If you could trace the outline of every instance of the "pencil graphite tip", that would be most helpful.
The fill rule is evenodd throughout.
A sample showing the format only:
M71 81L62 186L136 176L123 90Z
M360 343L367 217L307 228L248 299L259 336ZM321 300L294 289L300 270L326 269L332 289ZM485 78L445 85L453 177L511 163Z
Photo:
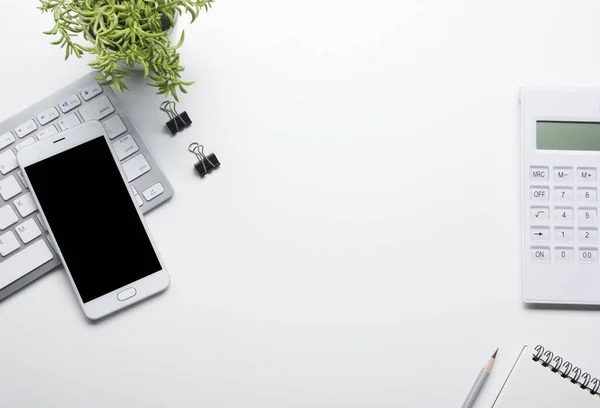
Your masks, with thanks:
M491 358L494 358L495 359L499 350L499 347L493 354Z

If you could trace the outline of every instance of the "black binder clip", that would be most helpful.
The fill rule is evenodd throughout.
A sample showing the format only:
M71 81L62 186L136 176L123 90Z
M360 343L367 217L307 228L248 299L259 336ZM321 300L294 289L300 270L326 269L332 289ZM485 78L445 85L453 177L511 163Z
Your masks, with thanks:
M166 124L170 131L173 135L184 129L192 124L192 121L186 111L180 114L177 112L175 102L171 101L166 101L160 104L160 109L167 113L170 119Z
M207 155L204 154L204 146L194 142L189 145L188 150L194 154L198 158L198 162L194 166L196 170L200 175L202 177L209 173L216 168L220 166L220 163L215 154L211 153Z

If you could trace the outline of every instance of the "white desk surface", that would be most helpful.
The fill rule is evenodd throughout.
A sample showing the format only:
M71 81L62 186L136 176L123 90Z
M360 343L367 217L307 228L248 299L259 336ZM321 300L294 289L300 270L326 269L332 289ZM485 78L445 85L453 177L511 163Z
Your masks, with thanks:
M162 99L140 81L130 81L131 91L121 97L176 191L175 198L146 217L173 280L168 292L94 325L85 320L61 268L0 303L0 400L5 407L391 407L459 407L488 354L500 346L499 361L476 406L489 408L522 344L541 342L599 376L600 310L530 309L520 299L520 149L518 89L522 85L600 85L599 1L441 0L378 1L330 0L315 2L220 0L190 28L181 54L187 77L198 81L178 106L192 117L194 125L173 138L164 132L165 115L157 109ZM0 120L8 117L87 72L86 61L63 61L63 54L40 32L52 26L51 15L40 15L35 0L0 0L1 89ZM194 158L186 149L191 141L202 142L221 159L222 168L201 180L193 171Z

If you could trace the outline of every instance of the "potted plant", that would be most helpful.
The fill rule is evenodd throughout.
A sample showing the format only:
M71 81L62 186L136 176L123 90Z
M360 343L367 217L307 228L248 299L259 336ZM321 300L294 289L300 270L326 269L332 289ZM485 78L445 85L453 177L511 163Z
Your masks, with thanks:
M99 73L98 79L102 85L112 84L117 91L127 90L123 78L133 74L136 68L143 70L144 78L150 77L149 85L159 88L157 94L171 95L178 101L177 90L186 93L186 88L194 82L182 80L181 75L184 68L180 63L179 49L183 43L185 36L183 31L177 44L172 44L169 37L178 17L186 13L191 14L191 21L194 22L202 9L208 10L214 0L41 0L41 12L53 12L55 26L44 34L59 36L52 44L58 45L65 50L65 60L74 55L78 58L87 53L97 56L89 65Z

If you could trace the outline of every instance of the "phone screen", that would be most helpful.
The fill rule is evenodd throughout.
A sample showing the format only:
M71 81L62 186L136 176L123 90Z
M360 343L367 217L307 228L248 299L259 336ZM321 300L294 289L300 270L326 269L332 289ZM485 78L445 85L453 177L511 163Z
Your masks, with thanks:
M32 188L36 195L81 298L84 303L88 302L161 270L161 265L130 196L127 185L123 180L105 138L101 136L66 151L25 167Z

